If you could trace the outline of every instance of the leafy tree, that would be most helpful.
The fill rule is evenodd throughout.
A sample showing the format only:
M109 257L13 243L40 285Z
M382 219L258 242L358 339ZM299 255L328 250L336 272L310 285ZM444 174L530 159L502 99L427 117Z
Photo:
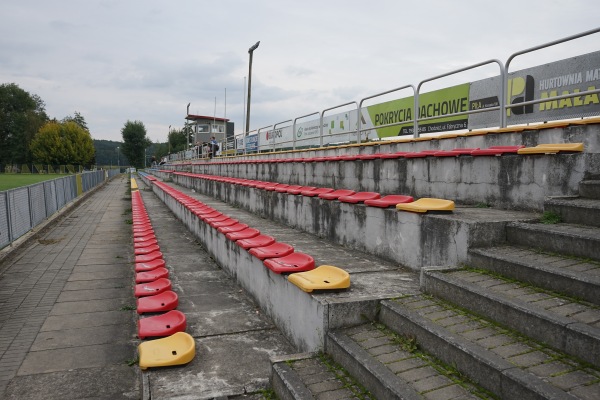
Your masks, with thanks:
M121 131L123 141L123 145L121 149L122 153L127 157L132 165L137 168L143 168L145 163L145 149L153 143L146 137L146 129L144 125L141 121L127 121Z
M45 111L45 105L39 96L30 94L17 86L15 83L0 85L0 164L13 163L21 164L31 162L30 142L41 127L48 121L48 117Z
M170 149L170 153L176 153L183 150L187 150L187 135L185 130L175 130L170 130L168 137L168 144Z
M85 130L89 132L89 130L86 122L84 118L79 112L75 111L74 116L68 116L63 119L62 122L74 122Z
M94 144L89 132L76 123L71 121L61 123L52 121L43 126L31 142L31 149L35 161L48 164L73 164L84 165L90 163L94 158Z

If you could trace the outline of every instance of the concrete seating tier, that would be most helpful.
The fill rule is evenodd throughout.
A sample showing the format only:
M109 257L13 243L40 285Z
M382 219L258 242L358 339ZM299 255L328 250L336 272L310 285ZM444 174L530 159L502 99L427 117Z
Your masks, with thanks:
M424 197L452 199L458 203L471 205L484 204L497 208L542 211L545 197L577 195L578 183L587 177L600 176L600 125L593 122L570 121L566 128L561 124L539 124L548 128L516 127L500 130L482 130L457 134L444 134L433 137L371 142L367 144L243 155L205 162L169 165L169 172L155 172L157 176L167 178L175 171L182 171L265 181L274 181L292 185L340 188L389 194L409 194L417 198ZM582 146L584 151L575 153L559 152L555 154L518 154L519 148L535 149L540 144ZM419 158L405 158L403 154L437 150L437 154ZM349 162L332 158L350 154L363 156ZM511 152L499 151L497 146L503 146ZM483 152L481 157L470 153ZM451 157L446 152L459 153ZM313 158L312 163L303 161Z
M335 155L318 157L278 158L252 159L235 161L231 160L213 161L206 163L192 163L184 165L219 165L242 164L295 163L310 163L367 160L405 158L410 159L414 158L437 157L459 156L463 155L478 156L510 154L552 154L560 151L571 152L583 152L583 143L550 143L527 148L525 145L503 146L491 146L487 148L455 148L448 150L429 149L418 151L405 151L386 153L378 153L362 155L358 154ZM544 153L540 153L540 148L557 149L554 152L550 151ZM423 141L433 140L429 138L422 138ZM171 170L160 170L171 174Z
M504 214L491 210L487 210L485 219L490 218L485 222L478 220L478 224L467 222L460 216L453 218L448 215L449 220L421 218L410 215L398 215L396 208L385 208L333 201L326 198L338 199L342 194L354 194L345 189L323 193L316 197L262 190L261 186L243 185L238 182L248 183L248 180L240 180L229 177L179 172L171 173L171 179L181 185L202 193L208 194L272 220L278 221L316 235L361 250L415 269L428 265L455 265L466 260L467 251L455 241L454 228L449 232L449 224L456 224L462 243L476 243L483 239L477 233L478 225L482 223L496 232L490 237L501 237L501 221L512 220L516 214ZM452 201L441 199L428 199L426 207L417 206L409 212L418 213L427 211L430 206L431 211L448 213L457 212ZM234 238L238 239L251 232L255 237L259 233L252 231L241 233L238 229ZM408 252L401 248L418 249ZM435 229L436 235L431 235L431 229Z
M323 247L323 242L309 235L277 225L239 209L227 205L181 187L175 189L172 185L154 180L152 187L154 192L203 244L212 257L253 297L255 301L297 348L303 351L315 351L323 348L325 332L332 327L358 323L366 315L374 315L378 299L395 297L416 291L415 274L401 269L395 264L364 255L358 256L341 247L333 251ZM293 248L294 252L284 256L276 251L272 255L281 257L263 259L252 254L259 247L246 251L220 231L230 227L215 228L201 220L194 209L192 200L208 205L215 210L253 228L261 234L277 238L277 242L271 246L284 243ZM306 269L311 270L320 264L341 266L348 273L353 285L343 290L338 281L331 280L332 286L323 285L309 294L289 281L287 277ZM283 270L275 272L266 265L270 263ZM273 195L290 196L286 193L268 192ZM258 190L246 186L238 185L248 190ZM332 288L335 283L335 290L317 291ZM269 251L269 246L265 246L264 251Z

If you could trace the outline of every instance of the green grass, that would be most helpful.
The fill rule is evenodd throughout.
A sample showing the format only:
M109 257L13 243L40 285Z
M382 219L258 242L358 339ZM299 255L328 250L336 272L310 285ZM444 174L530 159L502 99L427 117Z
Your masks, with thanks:
M545 211L541 217L540 220L543 224L556 224L562 222L562 219L560 215L554 212L550 211Z
M2 173L0 176L0 191L3 191L16 188L33 184L62 177L67 175L61 174L14 174Z

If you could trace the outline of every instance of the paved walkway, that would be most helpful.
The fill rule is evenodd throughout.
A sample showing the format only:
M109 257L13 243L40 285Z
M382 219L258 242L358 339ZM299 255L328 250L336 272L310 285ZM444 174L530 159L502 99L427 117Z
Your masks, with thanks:
M134 280L131 229L131 201L128 194L129 180L123 175L92 194L44 233L0 263L0 399L134 399L199 398L261 399L268 385L270 373L270 356L293 353L294 349L272 323L233 280L218 267L187 230L152 192L142 190L142 196L149 212L176 292L180 299L178 309L187 315L189 332L196 340L196 357L191 363L180 367L151 369L141 374L135 362L137 348L135 300L133 293Z
M132 216L126 212L132 206L127 194L127 180L125 176L115 179L91 195L38 239L28 244L16 254L0 264L0 399L20 399L141 398L138 367L126 363L135 357L136 346L134 313L123 310L134 304L131 287L133 273L129 259L131 252L131 226L124 222Z

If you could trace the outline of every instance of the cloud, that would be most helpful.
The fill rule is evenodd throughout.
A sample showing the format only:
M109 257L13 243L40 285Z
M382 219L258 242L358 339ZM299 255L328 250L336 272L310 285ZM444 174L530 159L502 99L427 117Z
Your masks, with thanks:
M187 103L195 114L213 115L221 116L225 115L235 123L237 132L242 130L246 101L244 79L248 74L248 48L257 41L262 41L253 58L251 125L253 129L361 98L407 84L417 84L424 79L492 58L504 61L513 52L596 27L600 4L583 0L573 0L567 4L557 0L505 1L500 3L465 0L459 3L439 0L411 3L389 0L367 3L355 0L321 2L316 0L271 2L266 0L207 2L184 0L170 3L158 0L63 0L60 6L44 0L5 0L0 18L0 83L12 82L44 99L50 116L60 118L78 111L84 116L95 138L120 140L120 130L127 119L144 121L152 140L165 139L168 126L179 127L183 125ZM598 50L596 35L588 40L575 41L515 61L514 67ZM471 75L478 79L495 72L486 69ZM463 82L469 75L451 78Z

